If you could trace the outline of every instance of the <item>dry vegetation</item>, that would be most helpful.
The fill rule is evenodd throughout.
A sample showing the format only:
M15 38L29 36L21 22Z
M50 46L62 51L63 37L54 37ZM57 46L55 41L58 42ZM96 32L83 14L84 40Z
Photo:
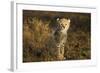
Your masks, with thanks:
M56 48L55 46L56 44L53 37L51 32L53 31L52 28L56 28L56 18L59 17L65 17L70 18L71 22L71 25L68 31L68 34L65 46L65 51L64 55L67 61L68 60L73 60L90 59L91 57L91 35L90 30L91 26L91 15L88 13L71 13L57 12L35 11L31 11L23 10L23 62L31 62L48 61L57 61Z

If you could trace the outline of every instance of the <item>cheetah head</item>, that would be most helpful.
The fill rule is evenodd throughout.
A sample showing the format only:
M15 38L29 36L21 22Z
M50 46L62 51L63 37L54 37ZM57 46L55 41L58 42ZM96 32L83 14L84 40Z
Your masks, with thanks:
M68 30L70 25L70 19L63 18L59 19L61 18L57 18L57 23L60 25L61 29L65 29Z

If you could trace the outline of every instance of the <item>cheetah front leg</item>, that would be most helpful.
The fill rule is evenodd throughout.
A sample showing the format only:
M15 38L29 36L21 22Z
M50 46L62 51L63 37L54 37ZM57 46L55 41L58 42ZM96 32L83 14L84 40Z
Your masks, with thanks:
M58 53L57 52L58 55L57 56L58 60L64 60L65 59L64 54L64 44L60 43L58 47L57 46L58 51L57 49Z

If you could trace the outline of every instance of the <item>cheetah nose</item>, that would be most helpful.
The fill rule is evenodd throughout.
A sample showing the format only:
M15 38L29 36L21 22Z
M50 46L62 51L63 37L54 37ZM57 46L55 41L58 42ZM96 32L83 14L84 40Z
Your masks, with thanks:
M61 26L64 28L65 28L63 25Z
M64 28L66 27L64 27L61 23L61 27Z

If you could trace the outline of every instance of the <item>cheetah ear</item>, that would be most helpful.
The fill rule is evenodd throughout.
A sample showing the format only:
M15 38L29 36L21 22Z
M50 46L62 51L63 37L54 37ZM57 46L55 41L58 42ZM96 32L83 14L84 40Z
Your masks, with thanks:
M59 21L59 18L55 19L58 21Z
M68 19L69 24L70 23L70 19Z

